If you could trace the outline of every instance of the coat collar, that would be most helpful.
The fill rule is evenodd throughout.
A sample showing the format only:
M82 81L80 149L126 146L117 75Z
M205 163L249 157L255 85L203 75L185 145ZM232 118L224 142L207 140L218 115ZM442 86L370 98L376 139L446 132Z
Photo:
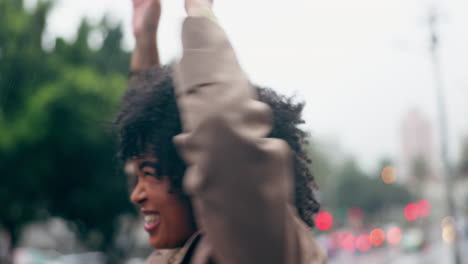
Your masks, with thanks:
M183 247L174 249L156 249L146 260L145 264L181 264L184 259L189 251L195 244L201 236L201 232L199 230L189 238Z

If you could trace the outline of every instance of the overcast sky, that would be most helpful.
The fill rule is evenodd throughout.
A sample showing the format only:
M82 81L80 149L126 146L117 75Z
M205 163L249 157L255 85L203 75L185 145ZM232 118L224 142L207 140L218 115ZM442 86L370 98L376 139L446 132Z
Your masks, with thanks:
M418 108L430 118L435 130L437 126L436 100L429 49L429 33L427 22L430 1L420 0L248 0L216 0L215 11L233 43L243 67L255 83L268 86L289 95L296 94L299 99L306 101L305 117L308 128L314 137L337 140L344 150L355 155L364 167L371 169L376 168L377 160L384 156L390 156L398 160L400 149L400 123L406 113L413 108ZM456 158L463 135L468 134L468 19L468 2L464 0L445 0L437 3L440 16L441 56L449 122L452 154ZM48 21L47 40L59 35L69 39L75 34L81 16L87 16L95 23L107 12L114 21L122 21L126 33L124 46L128 49L134 47L131 32L131 0L58 0ZM182 0L163 0L163 12L159 38L162 61L166 62L180 56L180 25L184 15Z

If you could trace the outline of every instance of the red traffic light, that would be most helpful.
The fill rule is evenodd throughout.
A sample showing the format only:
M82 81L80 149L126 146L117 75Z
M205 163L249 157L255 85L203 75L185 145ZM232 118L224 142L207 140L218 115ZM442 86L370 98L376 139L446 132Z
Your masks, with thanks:
M322 212L318 214L315 220L315 224L318 229L323 230L327 230L331 228L333 224L333 218L331 214L327 212Z

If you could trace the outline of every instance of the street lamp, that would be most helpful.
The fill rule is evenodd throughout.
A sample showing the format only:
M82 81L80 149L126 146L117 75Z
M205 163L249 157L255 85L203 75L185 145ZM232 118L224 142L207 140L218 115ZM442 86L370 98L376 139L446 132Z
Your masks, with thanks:
M437 100L437 106L439 121L440 143L440 150L442 165L441 172L445 189L445 198L449 216L450 215L457 219L457 214L454 199L452 193L454 189L454 175L450 163L448 155L449 155L448 136L448 125L446 113L445 97L444 94L441 68L438 53L439 43L439 39L436 27L438 21L438 17L435 8L431 8L428 21L430 29L431 53L432 57L433 71ZM452 252L455 264L461 264L461 257L459 243L459 238L456 236L453 242Z

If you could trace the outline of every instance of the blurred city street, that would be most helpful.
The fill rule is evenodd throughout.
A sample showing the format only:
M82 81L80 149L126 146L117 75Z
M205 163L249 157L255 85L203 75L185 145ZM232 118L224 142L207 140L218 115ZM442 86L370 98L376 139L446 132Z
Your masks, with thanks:
M441 241L440 240L421 252L410 252L412 253L405 252L397 248L385 248L372 250L363 254L351 253L342 251L335 257L329 260L328 264L377 264L375 263L384 264L449 264L453 263L450 253L450 249L449 246ZM468 255L467 250L462 251L464 255L462 259L464 263L468 263ZM465 240L461 245L461 248L468 249L468 241Z
M308 204L296 207L304 222L311 226L310 234L328 252L330 264L468 264L468 1L456 0L432 1L384 0L323 1L313 0L275 1L267 0L215 1L214 13L229 37L243 70L251 83L277 92L279 98L294 107L293 116L282 102L273 116L271 135L282 132L285 139L296 140L289 146L294 159L295 203L302 199ZM172 88L160 98L173 102L174 113L167 114L168 101L156 104L145 93L142 102L123 103L124 94L131 99L140 91L128 89L129 77L141 72L132 70L132 57L140 46L153 47L160 54L149 63L154 70L175 64L183 53L180 36L181 23L185 17L184 1L164 0L159 31L147 31L158 40L149 39L149 45L138 45L133 23L149 19L133 19L132 0L0 0L0 206L0 264L101 264L108 263L143 264L156 247L151 245L148 224L156 228L161 218L157 209L144 215L141 203L130 200L138 179L129 162L151 150L156 162L144 173L145 179L158 180L174 177L176 183L168 181L170 191L157 193L167 195L180 192L189 215L192 234L198 231L196 212L184 187L185 162L174 144L173 137L182 131L163 132L167 128L184 128L177 104L180 97ZM114 122L123 106L135 107L138 125L129 125L129 131L142 129L140 137L130 133L128 143L117 136L124 134ZM270 175L262 175L263 179L236 189L236 199L243 190L255 194L271 188L262 181ZM149 92L159 91L160 78L145 73ZM160 132L166 136L156 144L142 143ZM171 126L155 118L154 112L175 120ZM155 152L167 150L162 143L167 144L171 158L157 158ZM130 154L124 159L117 147L123 144ZM231 161L230 151L224 151L220 159ZM238 207L256 203L250 199ZM265 217L259 226L270 220L276 217ZM177 85L168 73L168 83ZM156 126L148 130L146 126L152 122ZM451 248L458 242L458 253ZM152 107L143 107L143 101Z

